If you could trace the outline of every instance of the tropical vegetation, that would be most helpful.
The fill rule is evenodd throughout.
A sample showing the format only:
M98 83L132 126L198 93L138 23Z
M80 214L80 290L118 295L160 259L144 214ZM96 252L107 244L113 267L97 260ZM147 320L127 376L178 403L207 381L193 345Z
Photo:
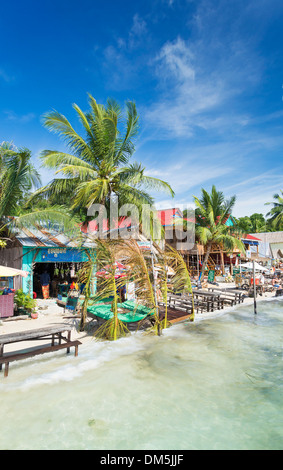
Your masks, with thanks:
M58 227L64 227L66 230L74 226L68 210L57 205L42 207L35 206L30 210L25 206L24 202L32 190L40 185L41 182L40 175L31 161L31 151L25 148L19 149L10 143L3 142L0 147L0 227L1 245L5 247L5 235L7 235L12 227L38 226L43 225L51 227L53 223Z
M201 275L204 275L213 244L218 245L222 251L232 250L236 247L243 253L245 253L245 247L239 238L233 234L233 230L226 223L230 216L236 201L236 197L234 196L229 199L225 199L223 192L217 191L215 186L213 184L211 193L209 193L204 189L202 189L202 198L194 197L196 208L195 215L196 223L195 230L196 236L200 243L206 246L206 251L202 267Z
M273 206L268 214L266 215L270 217L269 221L273 229L273 230L278 231L283 230L283 192L281 189L280 193L282 194L277 194L273 195L274 201L266 204L269 205L273 204Z
M117 203L120 207L125 204L134 204L138 209L140 216L144 205L154 206L153 192L164 192L173 198L174 192L169 183L149 175L143 166L133 160L139 128L139 118L135 103L128 100L124 109L114 100L108 100L105 106L99 103L89 94L89 109L85 113L74 103L73 108L79 121L80 131L76 130L67 118L56 110L43 115L43 126L61 137L68 151L44 150L41 155L42 166L55 172L55 177L49 184L42 186L40 174L32 162L31 151L26 148L17 148L11 143L3 142L0 147L0 248L4 248L12 229L30 226L71 230L79 234L81 224L87 225L94 217L88 210L95 204L105 207L108 221L111 203ZM151 240L151 250L142 250L135 240L108 240L96 240L96 247L85 252L88 258L80 272L80 280L84 285L84 300L81 311L80 330L85 328L89 303L111 298L112 317L97 330L96 337L116 340L130 332L118 317L119 301L118 292L126 280L117 278L115 271L116 262L121 259L127 268L128 278L134 283L136 300L151 312L149 332L160 335L163 329L169 327L167 301L171 292L188 295L192 303L192 313L190 320L194 321L194 300L189 269L182 254L167 244L163 250ZM226 199L224 194L213 186L210 192L202 188L200 197L194 196L195 207L195 231L197 241L205 247L205 254L202 266L202 276L204 275L213 246L217 245L222 253L232 251L236 248L244 254L245 249L241 239L243 234L283 230L283 191L274 195L274 201L266 204L273 205L266 216L257 213L237 219L231 215L236 201L236 196ZM107 277L98 280L93 273L108 265ZM19 304L25 300L23 292L19 291L15 299ZM97 284L97 293L92 297L94 279ZM168 275L169 269L173 273L169 283Z
M189 271L182 255L169 245L165 250L160 250L155 243L151 250L141 250L136 240L97 240L97 245L93 255L89 254L89 258L79 274L80 281L86 285L85 298L81 313L80 329L83 330L85 326L87 309L89 302L96 303L108 299L112 299L111 309L113 316L94 332L97 338L105 338L109 340L115 340L130 333L128 329L118 316L119 301L118 290L126 283L132 281L135 287L136 309L139 305L146 306L150 321L147 325L146 332L161 336L163 329L170 326L167 313L167 302L169 293L178 293L190 296L192 303L192 314L189 320L194 321L194 309L193 294ZM90 282L94 271L99 271L107 266L107 275L101 279L95 295L91 297ZM126 278L116 276L116 266L117 260L122 261L126 268ZM168 271L171 267L173 274L169 285L168 278ZM164 311L160 312L160 302L164 304ZM144 321L139 321L138 327L142 326Z
M89 94L89 111L84 113L75 103L73 107L82 126L84 135L82 136L77 132L66 117L57 111L53 111L44 115L43 124L47 129L59 135L68 147L69 153L53 150L45 150L41 156L44 167L55 170L57 177L47 185L39 189L33 194L33 198L42 195L48 198L54 198L68 202L69 206L74 213L79 213L81 220L88 222L88 209L94 204L100 204L106 207L109 215L110 201L118 201L119 205L134 203L141 211L143 203L152 205L154 201L148 190L167 192L170 196L174 196L174 192L168 183L148 175L142 165L131 161L135 148L135 141L137 137L139 126L139 118L134 102L127 102L125 117L119 104L113 100L108 100L106 106L97 103L93 97Z

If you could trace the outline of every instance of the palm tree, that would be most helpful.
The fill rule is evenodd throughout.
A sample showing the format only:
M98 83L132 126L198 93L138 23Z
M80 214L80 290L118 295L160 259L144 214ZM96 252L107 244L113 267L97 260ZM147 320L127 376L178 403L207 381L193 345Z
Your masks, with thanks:
M191 295L193 308L190 320L194 321L194 308L193 293L189 273L185 262L181 254L168 245L164 252L158 246L154 244L154 261L152 255L152 251L146 250L142 251L135 240L113 240L97 240L95 249L86 252L88 258L79 274L80 282L85 284L84 291L85 295L81 315L80 330L84 331L86 320L88 303L91 297L93 303L111 297L113 298L111 309L113 317L105 322L95 333L95 337L115 340L129 333L129 331L125 325L118 317L118 299L117 290L125 284L125 278L116 278L116 261L122 261L127 267L128 277L135 285L135 292L136 302L150 309L152 327L147 328L147 332L161 336L163 328L170 326L167 316L167 306L168 284L167 273L169 267L173 267L175 272L172 280L174 291ZM107 265L107 276L100 278L99 286L96 295L92 296L90 287L94 270L106 267ZM165 306L165 317L162 321L160 314L157 295L155 290L154 275L155 270L158 270L158 280L156 284L162 293Z
M43 224L51 226L54 222L58 226L68 228L73 227L73 222L65 208L63 209L59 206L54 206L41 209L34 208L32 211L27 211L24 207L22 203L26 196L34 187L38 187L41 183L40 176L31 161L31 152L27 149L18 149L11 144L5 142L0 145L0 232L7 231L13 226L19 227L26 226L39 226Z
M113 100L108 100L106 107L97 103L93 97L89 95L90 110L85 113L75 104L73 106L83 127L84 137L80 136L75 130L65 116L55 111L46 114L43 119L44 126L51 131L59 134L67 145L70 153L51 150L47 150L42 153L43 165L50 169L55 169L60 176L55 178L52 182L37 191L33 197L44 194L47 198L51 195L60 196L65 193L69 198L72 211L81 211L84 207L84 217L86 221L86 210L96 203L104 205L109 209L110 200L118 198L120 204L130 203L135 204L140 210L142 204L153 204L153 199L146 190L162 190L173 196L174 192L168 183L145 174L145 169L139 164L129 162L135 150L134 141L138 132L138 117L136 107L133 102L126 102L126 117L124 118L120 106Z
M282 194L276 194L272 197L276 200L275 201L265 204L268 205L273 204L273 207L267 215L267 217L271 217L268 221L275 230L282 230L283 226L283 192L281 189L280 193Z
M12 216L18 214L19 209L19 205L27 192L40 184L40 175L30 161L31 155L30 151L27 149L17 149L11 144L5 142L0 145L0 221L4 216L8 215Z
M196 227L195 232L201 243L206 246L206 252L202 268L202 277L204 274L213 244L216 244L225 249L232 250L236 247L243 253L245 253L245 248L242 242L235 236L231 232L231 228L225 225L225 224L230 216L236 200L235 196L228 200L225 200L224 194L216 189L214 185L210 194L202 188L202 195L201 199L194 196L194 200L196 205Z
M98 294L91 298L94 303L109 297L113 298L111 309L114 317L108 320L96 331L95 336L105 338L109 340L116 340L120 337L126 335L129 331L122 321L118 318L118 296L117 291L125 283L125 279L116 279L116 269L117 243L112 240L97 240L95 249L87 251L88 260L84 265L79 275L79 281L85 284L84 292L85 296L82 308L80 326L80 330L83 331L85 327L87 313L87 309L91 291L90 286L94 269L102 269L107 265L107 276L101 279Z

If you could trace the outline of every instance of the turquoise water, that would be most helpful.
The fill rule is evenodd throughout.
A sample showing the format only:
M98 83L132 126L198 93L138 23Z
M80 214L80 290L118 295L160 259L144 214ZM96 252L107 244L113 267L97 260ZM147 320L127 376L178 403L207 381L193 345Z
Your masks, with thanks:
M283 386L282 349L283 327L283 301L274 300L259 303L257 317L253 313L253 306L243 306L233 309L219 317L194 323L181 324L168 329L162 337L146 337L140 333L113 343L103 343L91 342L80 347L78 358L61 352L11 364L9 376L4 381L3 372L0 377L0 449L126 449L136 450L245 449L283 449Z

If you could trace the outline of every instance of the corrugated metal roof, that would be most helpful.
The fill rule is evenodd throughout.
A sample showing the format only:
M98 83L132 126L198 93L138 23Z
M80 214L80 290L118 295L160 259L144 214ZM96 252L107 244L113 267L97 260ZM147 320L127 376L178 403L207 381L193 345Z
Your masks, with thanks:
M15 238L20 242L22 246L29 247L77 247L82 245L90 248L95 246L95 242L87 236L83 234L81 240L72 239L68 237L62 233L49 232L45 229L38 229L33 228L29 229L25 228L20 230L15 234Z
M266 243L283 243L283 231L278 231L280 232L266 232L253 234L251 235L255 236L262 241Z

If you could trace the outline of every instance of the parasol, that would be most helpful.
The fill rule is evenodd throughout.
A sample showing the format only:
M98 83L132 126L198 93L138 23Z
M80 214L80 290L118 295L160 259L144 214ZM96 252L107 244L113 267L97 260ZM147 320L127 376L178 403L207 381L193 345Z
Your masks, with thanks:
M4 266L0 266L0 277L12 277L17 276L19 275L23 277L27 277L29 273L26 271L21 270Z
M127 268L122 263L116 262L113 266L107 265L102 269L96 273L96 276L99 277L108 277L110 276L110 271L114 271L112 270L115 269L115 279L121 278L127 276L126 272ZM113 273L113 272L111 273L112 275Z

